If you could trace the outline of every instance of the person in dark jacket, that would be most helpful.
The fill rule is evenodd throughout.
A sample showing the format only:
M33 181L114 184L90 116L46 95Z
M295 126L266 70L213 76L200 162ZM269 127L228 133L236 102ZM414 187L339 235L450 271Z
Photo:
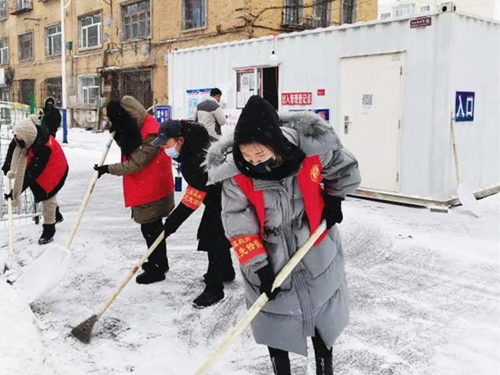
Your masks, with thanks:
M61 124L62 117L59 110L55 106L55 101L51 96L45 101L45 105L43 109L43 115L41 119L42 125L46 127L49 131L50 135L51 135L55 138L58 130Z
M212 139L203 125L190 121L181 121L171 120L163 123L160 128L159 136L152 144L158 147L164 147L166 154L181 163L181 172L188 185L186 192L181 202L167 219L164 226L166 238L174 233L188 217L204 203L205 207L197 235L199 241L198 250L207 250L209 264L205 279L206 287L200 296L193 301L194 306L200 308L211 306L224 298L223 283L234 280L235 274L230 255L231 246L224 233L221 218L221 184L207 185L208 175L204 167L206 152Z
M64 185L69 169L65 155L59 144L44 126L37 126L38 120L36 116L32 115L14 128L14 138L10 144L6 159L2 169L6 176L15 180L13 190L6 195L5 199L12 199L14 207L18 206L20 194L29 187L32 191L36 202L42 202L44 223L43 232L38 243L42 245L53 241L55 230L55 224L62 222L63 218L59 211L56 195Z
M133 96L125 96L120 100L111 100L106 107L107 116L112 124L109 132L115 132L114 138L122 153L122 162L114 164L94 167L98 172L100 177L106 173L117 176L123 176L123 192L126 207L131 207L133 220L141 226L141 231L148 247L152 245L163 231L163 218L169 215L175 205L174 200L174 185L173 181L171 159L150 143L158 136L159 124ZM148 284L165 280L165 274L169 269L166 241L162 241L156 249L142 266L144 272L137 276L136 282L140 284Z

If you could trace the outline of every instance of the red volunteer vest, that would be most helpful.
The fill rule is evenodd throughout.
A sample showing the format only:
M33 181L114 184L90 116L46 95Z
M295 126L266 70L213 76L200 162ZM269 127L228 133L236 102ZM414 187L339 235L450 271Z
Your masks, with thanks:
M311 234L317 229L321 222L322 211L325 206L321 184L322 178L321 174L322 170L322 165L318 156L306 157L297 176L298 184L303 196L306 213L309 223ZM265 216L264 194L262 190L255 190L252 178L239 174L233 178L254 207L260 226L260 239L263 240ZM240 263L244 264L254 257L266 252L265 249L255 246L248 246L247 243L256 244L254 236L241 236L230 240L235 250ZM315 243L319 244L327 234L327 230Z
M124 175L123 182L125 203L126 207L134 207L154 202L163 198L172 193L174 189L174 185L172 173L172 160L164 152L160 152L150 164L140 171L134 174ZM158 134L159 130L159 125L155 119L148 114L145 119L141 130L141 134L143 141L151 134ZM126 157L122 156L122 160L127 161Z
M40 176L36 179L36 183L49 195L60 183L66 173L68 165L65 155L60 145L52 135L45 145L51 149L51 153L46 166ZM28 160L27 165L28 167L34 155L31 149L28 154Z

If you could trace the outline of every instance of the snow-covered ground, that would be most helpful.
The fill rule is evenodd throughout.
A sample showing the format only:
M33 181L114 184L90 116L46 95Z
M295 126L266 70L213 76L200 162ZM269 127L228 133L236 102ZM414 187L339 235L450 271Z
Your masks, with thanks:
M500 199L499 195L479 201L484 215L478 220L459 207L448 214L432 213L426 210L350 198L344 206L345 220L340 226L348 262L347 267L352 303L351 323L334 347L335 374L425 375L497 375L500 369L499 304L499 275ZM95 334L90 344L82 344L70 335L71 328L92 314L111 293L146 249L139 226L133 222L123 204L120 178L105 175L98 183L75 241L70 271L59 286L29 308L20 295L0 278L0 375L91 374L191 375L245 312L241 278L226 286L226 299L217 306L203 310L194 309L190 303L204 288L201 278L206 269L206 254L196 251L196 231L201 212L197 212L168 242L170 270L164 282L142 287L132 281L94 329ZM69 232L93 171L92 166L99 159L108 135L72 130L65 151L70 163L70 176L59 197L59 202L66 221L57 227L56 242L63 244ZM268 375L272 373L267 349L254 343L248 329L219 362L212 374L237 375ZM42 227L22 221L15 227L15 259L24 266L28 265L46 249L36 244ZM314 359L292 355L293 374L314 374ZM0 253L5 257L7 232L1 224L0 235ZM108 161L115 162L120 158L117 147L113 146Z

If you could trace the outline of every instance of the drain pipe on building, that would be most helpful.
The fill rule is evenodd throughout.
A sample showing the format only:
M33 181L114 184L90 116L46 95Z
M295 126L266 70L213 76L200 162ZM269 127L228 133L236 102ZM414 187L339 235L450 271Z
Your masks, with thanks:
M63 0L60 1L61 23L61 59L62 81L62 115L63 137L63 143L68 143L68 134L67 111L67 88L66 65L66 52L65 29L65 9L70 6L72 0L71 0L65 5Z

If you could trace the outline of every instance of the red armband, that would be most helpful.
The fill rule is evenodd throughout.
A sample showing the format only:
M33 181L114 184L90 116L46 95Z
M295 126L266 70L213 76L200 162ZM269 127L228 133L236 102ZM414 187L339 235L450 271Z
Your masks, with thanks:
M206 196L207 193L193 188L190 186L188 186L185 194L182 200L182 203L186 206L194 210L198 209L201 205Z
M235 237L230 240L232 246L241 265L245 264L252 259L260 255L266 255L267 253L261 240L258 235L242 235L244 236Z

